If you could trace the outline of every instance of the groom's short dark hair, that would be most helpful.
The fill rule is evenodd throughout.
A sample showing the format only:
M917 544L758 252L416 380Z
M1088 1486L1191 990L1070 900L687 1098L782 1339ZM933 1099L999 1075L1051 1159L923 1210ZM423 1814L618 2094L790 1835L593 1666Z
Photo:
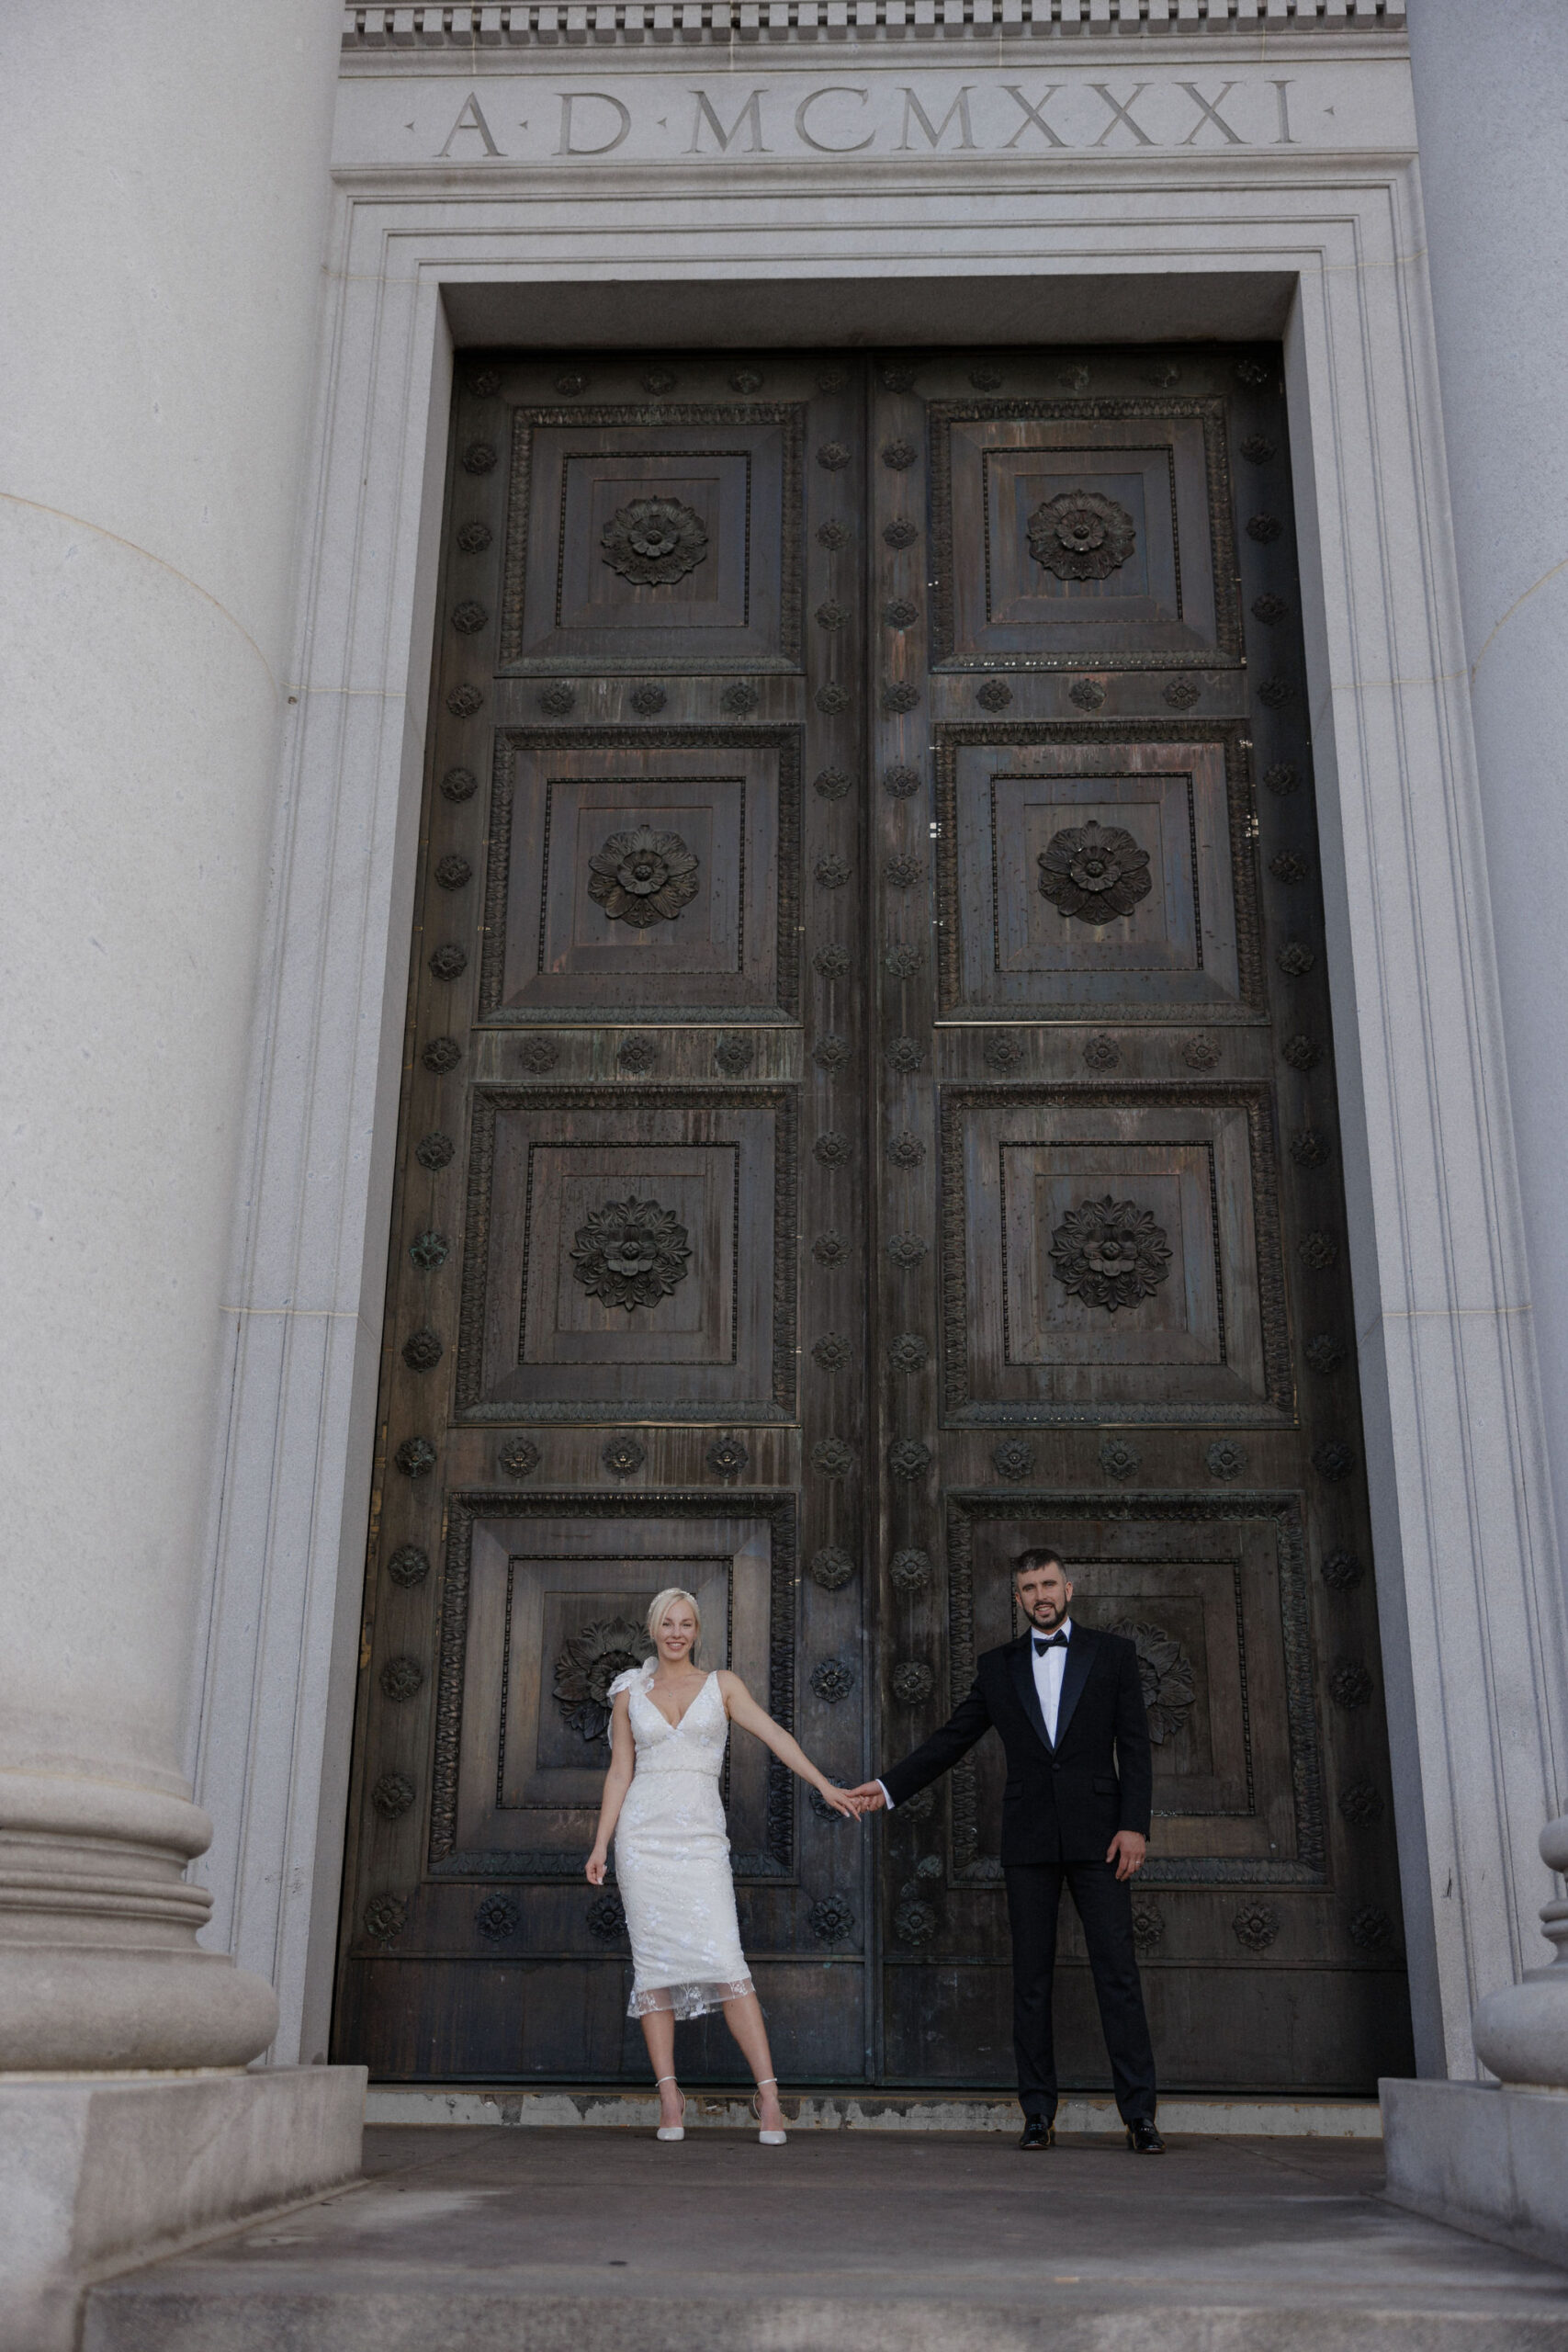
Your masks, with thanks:
M1047 1566L1054 1566L1060 1570L1066 1582L1066 1565L1059 1554L1050 1547L1036 1547L1026 1550L1016 1556L1013 1565L1014 1581L1026 1571Z

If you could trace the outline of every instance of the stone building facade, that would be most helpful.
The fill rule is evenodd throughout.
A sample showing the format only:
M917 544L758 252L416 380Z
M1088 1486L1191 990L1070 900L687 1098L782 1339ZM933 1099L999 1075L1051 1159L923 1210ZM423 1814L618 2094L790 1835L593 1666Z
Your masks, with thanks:
M354 2164L360 2064L436 2080L509 2070L487 2035L509 1956L618 1984L614 1930L563 1907L598 1648L655 1563L704 1560L772 1702L857 1780L893 1743L938 1718L981 1629L987 1570L1021 1530L1079 1544L1086 1593L1145 1629L1145 1679L1193 1785L1168 1805L1150 1974L1242 1970L1269 2030L1341 2017L1317 2084L1568 2084L1564 1996L1550 1984L1517 2028L1472 2018L1534 1967L1564 1860L1565 1626L1556 1498L1568 1491L1563 977L1548 919L1567 855L1568 518L1560 426L1566 41L1552 0L502 0L15 11L5 32L8 822L7 1701L0 1713L0 2135L43 2186L8 2260L65 2343L73 2280ZM842 1969L835 2079L942 2079L897 2022L931 1987L993 1982L983 1783L931 1833L848 1864L751 1789L758 1936ZM1067 872L1086 853L1066 808L1186 793L1159 965L1058 956L1048 989L1009 979L1000 752L1050 820L1018 817L1030 920L1096 944L1157 903L1123 828L1125 905ZM580 1274L538 1345L487 1337L454 1260L449 1326L410 1324L400 1267L446 1217L472 1261L481 1127L498 1265L507 1204L557 1154L550 1213ZM664 1209L682 1343L639 1386L637 1356L581 1318L583 1238L657 1154L693 1204ZM599 931L554 917L543 882L514 973L494 842L504 737L508 807L613 808ZM722 986L648 956L681 935L703 859L780 884L734 903L752 926ZM1157 1101L1163 1193L1154 1255L1080 1219L1145 1148ZM1018 1294L1059 1317L1045 1352L989 1339L986 1217L1011 1237ZM991 1159L1066 1186L1035 1266ZM560 510L546 530L549 439L599 470L579 546ZM481 993L425 1035L436 913ZM513 1787L502 1746L466 1749L529 1684L535 1760ZM1169 1236L1205 1218L1216 1271L1173 1313ZM511 2072L615 2079L607 2044L580 2067L545 2030ZM681 760L689 840L633 818ZM438 1421L430 1537L410 1532L417 1449ZM703 1216L732 1255L711 1299L687 1277ZM455 1532L492 1634L455 1633ZM952 1995L961 2075L984 2064L985 2017ZM660 481L743 482L744 523ZM102 2171L130 2154L141 2200L107 2211ZM862 1287L827 1287L835 1216ZM657 1235L623 1216L612 1247L659 1261Z

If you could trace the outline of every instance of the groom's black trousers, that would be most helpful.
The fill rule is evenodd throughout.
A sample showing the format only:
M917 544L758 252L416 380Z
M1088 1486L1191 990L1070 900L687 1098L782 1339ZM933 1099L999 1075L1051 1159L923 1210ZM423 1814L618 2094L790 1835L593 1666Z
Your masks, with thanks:
M1027 2117L1055 2118L1058 2098L1053 2029L1053 1982L1060 1896L1065 1881L1069 1887L1082 1925L1120 2113L1124 2122L1154 2118L1156 2101L1155 2063L1135 1960L1130 1882L1117 1882L1113 1863L1093 1860L1004 1867L1011 1936L1015 2048L1021 2104Z

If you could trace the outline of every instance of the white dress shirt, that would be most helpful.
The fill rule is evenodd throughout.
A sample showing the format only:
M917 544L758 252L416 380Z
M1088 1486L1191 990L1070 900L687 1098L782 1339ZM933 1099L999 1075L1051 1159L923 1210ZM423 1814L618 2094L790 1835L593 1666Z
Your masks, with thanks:
M1043 1719L1052 1742L1055 1743L1061 1692L1067 1654L1066 1646L1054 1645L1042 1653L1034 1648L1035 1630L1032 1624L1030 1631L1032 1668ZM1073 1629L1069 1615L1053 1631L1061 1634L1070 1644ZM885 1784L879 1778L876 1784L882 1792L887 1812L895 1809Z
M1038 1635L1031 1626L1031 1656L1034 1682L1047 1732L1054 1747L1056 1740L1059 1706L1067 1653L1065 1646L1050 1646L1043 1653L1032 1646ZM1072 1636L1071 1616L1063 1619L1054 1632L1064 1635L1069 1644Z

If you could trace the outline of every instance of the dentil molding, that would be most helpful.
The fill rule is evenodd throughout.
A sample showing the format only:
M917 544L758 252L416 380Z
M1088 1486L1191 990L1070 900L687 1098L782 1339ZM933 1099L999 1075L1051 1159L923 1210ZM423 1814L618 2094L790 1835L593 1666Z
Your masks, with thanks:
M444 53L452 64L518 46L831 42L1034 36L1074 42L1108 37L1119 46L1145 38L1291 33L1404 32L1407 0L500 0L497 6L350 6L344 10L344 62L396 66Z

